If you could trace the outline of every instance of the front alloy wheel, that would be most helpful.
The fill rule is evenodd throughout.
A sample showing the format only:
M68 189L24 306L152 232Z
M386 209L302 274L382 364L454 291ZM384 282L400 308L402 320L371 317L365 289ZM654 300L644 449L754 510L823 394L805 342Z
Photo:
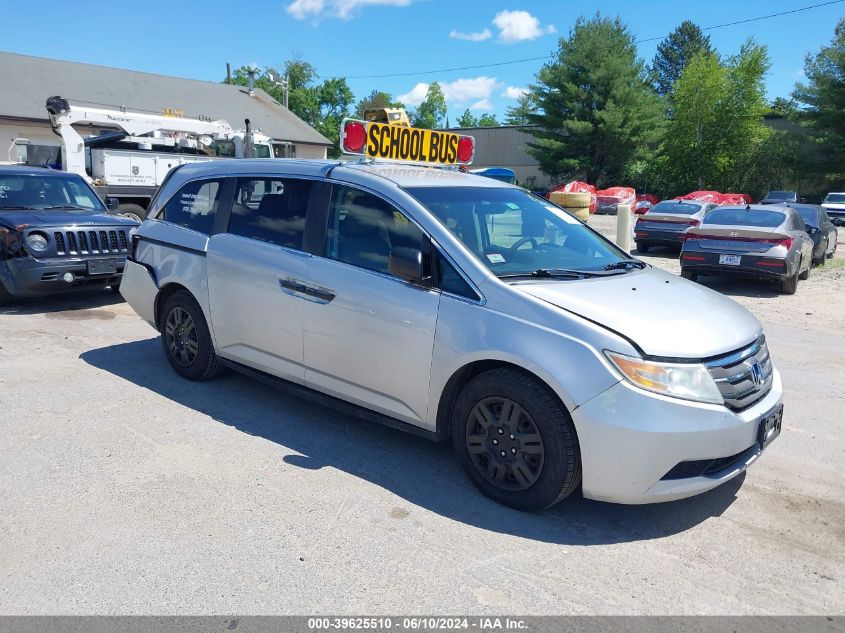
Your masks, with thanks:
M560 501L577 489L581 473L580 454L576 432L569 413L551 389L535 377L514 367L501 367L478 374L462 387L455 402L451 422L451 438L457 456L468 475L483 493L497 501L514 508L527 511L543 509Z
M542 437L531 416L514 401L504 397L490 397L481 401L472 409L470 422L466 425L466 446L474 467L487 482L498 488L511 491L526 490L536 482L542 472L545 452Z

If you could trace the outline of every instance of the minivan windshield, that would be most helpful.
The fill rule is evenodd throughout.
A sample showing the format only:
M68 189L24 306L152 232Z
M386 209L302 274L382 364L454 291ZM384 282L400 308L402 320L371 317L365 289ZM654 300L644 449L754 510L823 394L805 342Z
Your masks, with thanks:
M593 271L610 270L632 260L627 254L562 209L543 199L517 188L463 187L419 187L406 190L432 213L486 266L497 276L535 275L543 276L562 271Z
M824 202L829 203L845 203L845 193L830 193L825 197Z
M702 222L702 225L732 225L773 228L778 226L785 221L785 214L781 212L755 209L737 208L717 208L709 213Z
M0 174L0 212L14 210L43 211L69 211L80 210L102 212L107 211L95 192L79 178L71 175L59 176L54 173L48 175L32 174Z

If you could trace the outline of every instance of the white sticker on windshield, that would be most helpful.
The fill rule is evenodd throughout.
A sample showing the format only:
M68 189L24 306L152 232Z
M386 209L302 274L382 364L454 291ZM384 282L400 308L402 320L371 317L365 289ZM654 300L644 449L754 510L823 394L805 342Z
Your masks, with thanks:
M558 208L550 205L546 205L545 208L552 213L557 217L567 223L572 224L578 224L581 222L579 220Z
M516 204L512 202L509 202L505 204L511 209L514 210L518 210L519 208L520 207Z
M487 259L492 263L496 264L503 263L506 261L503 255L498 253L491 253L486 255Z

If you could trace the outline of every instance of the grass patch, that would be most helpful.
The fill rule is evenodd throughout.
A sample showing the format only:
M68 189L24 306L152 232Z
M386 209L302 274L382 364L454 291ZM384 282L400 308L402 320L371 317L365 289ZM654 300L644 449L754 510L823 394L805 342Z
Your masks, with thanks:
M824 271L833 270L845 270L845 258L837 258L826 260L825 262L818 270Z

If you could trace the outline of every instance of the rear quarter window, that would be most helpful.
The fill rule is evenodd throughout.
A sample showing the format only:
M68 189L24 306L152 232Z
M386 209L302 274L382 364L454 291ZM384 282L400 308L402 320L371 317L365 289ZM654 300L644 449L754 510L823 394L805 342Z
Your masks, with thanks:
M165 221L205 234L211 233L218 208L223 187L223 181L219 179L188 182L165 205L159 218Z

